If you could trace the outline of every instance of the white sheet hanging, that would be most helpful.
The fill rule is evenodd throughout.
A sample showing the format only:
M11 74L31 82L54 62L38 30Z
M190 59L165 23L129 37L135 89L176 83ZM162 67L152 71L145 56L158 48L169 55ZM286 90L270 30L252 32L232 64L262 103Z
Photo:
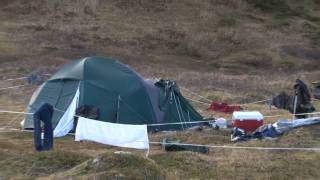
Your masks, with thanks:
M54 133L54 137L61 137L66 135L72 130L73 126L74 117L78 103L79 99L80 92L79 91L79 86L74 97L72 101L66 111L63 115L59 121L59 122L54 130L53 135Z
M147 129L147 125L133 125L113 123L104 122L85 118L79 116L75 137L75 141L86 140L94 141L100 143L117 146L122 147L134 148L139 149L149 149L149 143Z

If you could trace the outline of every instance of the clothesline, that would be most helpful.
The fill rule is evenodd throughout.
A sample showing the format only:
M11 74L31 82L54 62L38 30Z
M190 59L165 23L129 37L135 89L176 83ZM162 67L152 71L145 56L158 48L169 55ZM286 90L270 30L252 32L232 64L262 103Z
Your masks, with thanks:
M10 81L19 80L26 79L29 77L25 76L23 77L15 78L5 79L1 79L0 81Z
M155 142L151 141L148 143L152 144L169 145L181 145L190 146L203 147L214 148L231 149L240 149L257 150L283 150L300 151L313 151L320 152L320 148L306 148L288 147L262 147L244 146L237 146L219 145L206 145L198 144L180 143L173 143L159 142Z
M15 114L23 114L28 115L32 115L35 113L29 113L16 111L2 110L0 110L0 113L4 113Z
M155 141L151 141L147 142L143 141L135 141L138 142L143 142L148 143L151 145L182 145L187 146L206 147L216 149L234 149L253 150L269 150L288 151L305 151L320 152L320 148L317 147L313 148L309 148L289 147L265 147L245 146L240 146L220 145L205 145L201 144L183 143L174 143ZM32 130L24 130L13 128L0 128L0 131L14 131L33 132ZM73 134L69 133L71 134L69 135L75 135Z
M159 126L172 125L189 124L206 123L210 122L211 121L213 120L205 120L203 121L194 121L182 122L168 123L164 123L148 124L145 125L149 126ZM0 113L5 113L20 114L31 115L34 113L30 113L22 112L12 111L0 110ZM280 117L283 115L272 115L270 116L264 116L264 118L271 118L276 117ZM320 112L316 112L312 113L306 113L296 114L294 115L298 115L315 114L320 114ZM54 110L61 111L59 112L64 112L64 111L54 108ZM74 115L76 117L80 117L82 116Z
M12 81L16 80L27 79L29 76L29 74L25 74L25 75L15 78L4 79L0 79L0 81ZM42 74L40 75L48 76L52 76L52 74Z
M8 87L4 88L0 88L0 90L4 90L17 88L27 86L30 84L26 84L24 85L20 85Z

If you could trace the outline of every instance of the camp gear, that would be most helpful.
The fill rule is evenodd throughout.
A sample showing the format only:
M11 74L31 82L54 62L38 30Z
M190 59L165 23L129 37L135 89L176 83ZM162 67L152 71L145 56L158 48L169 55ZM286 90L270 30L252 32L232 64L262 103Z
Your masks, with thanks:
M244 130L240 128L234 127L231 132L231 140L232 142L239 141L244 141L248 139L247 135L245 131L246 130Z
M164 149L166 151L189 151L202 153L206 154L209 153L209 148L204 146L196 146L192 145L184 144L179 140L169 140L165 138L165 139L162 140L162 149Z
M296 108L293 107L295 107L294 103L292 108L292 105L289 110L290 112L295 114L306 113L310 113L314 111L315 111L315 109L313 105L311 103L311 96L308 89L306 84L302 81L299 78L298 80L297 78L296 83L294 86L295 98L294 102L296 102ZM308 116L304 115L296 115L297 118L305 118Z
M217 112L230 113L230 114L234 112L235 111L239 111L241 110L241 106L237 105L230 105L226 103L220 103L213 101L212 102L208 110L208 111L213 112Z
M217 118L219 119L216 119L209 121L210 126L216 129L217 129L224 128L222 129L228 128L228 121L226 119L222 118Z
M256 111L246 112L237 111L233 113L233 118L232 116L234 128L235 127L240 128L246 131L247 132L252 132L256 130L259 127L263 125L263 116L260 112Z
M278 108L280 109L284 109L288 110L289 108L290 99L291 97L284 92L281 92L281 93L272 99L272 105L273 105Z
M320 99L320 82L316 82L315 84L314 82L314 88L315 86L314 93L314 98L318 99L319 101Z
M40 107L34 114L34 139L35 149L38 151L45 151L49 150L53 148L53 133L51 121L53 111L53 107L49 104L45 103L40 106ZM44 132L44 136L42 139L42 134L41 121L43 122L44 126L43 128Z
M263 125L254 131L252 132L244 132L246 131L239 128L234 128L231 134L231 141L235 142L240 141L244 141L252 139L264 139L273 140L277 138L283 134L283 133L288 131L292 129L292 128L296 128L309 125L320 124L320 117L315 117L311 118L307 118L292 120L279 119L278 121L272 124Z
M310 99L311 101L311 96L308 89L306 84L302 81L299 79L297 79L295 84L294 87L294 91L293 95L289 96L284 92L282 92L277 96L273 98L272 103L275 107L288 110L292 113L294 114L309 113L315 111L315 107L311 104ZM296 115L297 118L303 118L307 117L307 115Z
M91 106L86 105L82 106L78 108L77 107L76 114L78 116L85 117L91 119L98 120L99 118L99 108L92 106Z
M137 125L148 124L181 123L173 125L148 126L149 130L159 131L160 130L177 130L184 129L196 124L184 124L184 122L195 121L203 121L202 117L189 103L181 94L175 81L161 80L156 83L150 80L144 80L141 76L126 65L111 59L100 57L88 57L71 62L64 66L47 81L39 87L31 99L27 111L33 114L43 101L54 105L54 109L52 123L53 128L56 128L72 101L79 88L80 97L77 107L86 106L92 106L99 109L99 121L127 124L133 124ZM32 115L27 115L25 119L24 129L34 128ZM69 120L73 122L73 118Z

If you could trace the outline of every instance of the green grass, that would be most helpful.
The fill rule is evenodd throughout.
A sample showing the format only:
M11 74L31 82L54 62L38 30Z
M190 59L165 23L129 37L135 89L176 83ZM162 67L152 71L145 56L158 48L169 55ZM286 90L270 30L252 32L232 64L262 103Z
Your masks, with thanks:
M52 173L61 171L69 169L88 159L88 156L81 154L77 153L73 153L61 151L47 152L38 153L21 151L20 152L14 149L8 150L0 149L0 177L23 176L33 177L40 176L44 176Z
M149 159L133 154L122 154L106 153L87 161L57 176L61 178L61 176L66 177L64 178L71 177L90 177L101 178L105 177L114 178L122 178L129 179L134 177L136 179L164 179L166 173L162 171L155 162Z

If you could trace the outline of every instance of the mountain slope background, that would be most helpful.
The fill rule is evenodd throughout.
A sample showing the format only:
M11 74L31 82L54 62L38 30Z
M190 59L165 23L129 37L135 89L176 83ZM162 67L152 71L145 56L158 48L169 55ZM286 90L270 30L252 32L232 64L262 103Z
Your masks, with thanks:
M270 98L283 90L291 93L294 80L299 77L306 82L312 90L311 82L320 80L320 1L316 0L154 0L70 0L63 1L52 0L0 0L0 71L1 79L24 76L35 70L51 74L72 60L87 56L99 55L113 58L129 65L146 78L161 78L177 80L179 85L210 99L232 103L243 103ZM50 176L46 178L79 177L83 178L122 177L138 176L144 179L153 177L174 179L195 178L206 179L210 177L221 179L248 178L319 179L319 153L307 152L296 152L229 150L214 150L208 155L201 155L194 153L165 153L158 147L153 147L149 159L141 158L143 153L133 151L132 155L113 155L117 148L85 142L81 144L74 143L71 137L62 138L55 142L55 153L33 153L31 134L19 132L0 132L0 178L17 176L21 178ZM235 145L254 146L319 147L319 127L315 126L295 130L272 142L268 141L247 142ZM206 144L231 145L228 131L205 130L204 132L190 131L167 134L159 134L151 135L151 139L158 141L165 137L181 139L185 142ZM6 91L0 91L0 108L18 111L23 111L36 87L32 86ZM287 112L267 108L263 105L248 105L248 110L260 110L266 115L280 114L287 118L291 117ZM0 115L0 125L18 128L21 116ZM15 86L26 82L21 81L0 81L1 87ZM194 103L198 110L206 117L213 116L206 111L206 106ZM194 99L198 97L182 92ZM315 106L319 109L319 102L314 102ZM277 119L267 119L268 123ZM101 163L95 164L97 158Z

